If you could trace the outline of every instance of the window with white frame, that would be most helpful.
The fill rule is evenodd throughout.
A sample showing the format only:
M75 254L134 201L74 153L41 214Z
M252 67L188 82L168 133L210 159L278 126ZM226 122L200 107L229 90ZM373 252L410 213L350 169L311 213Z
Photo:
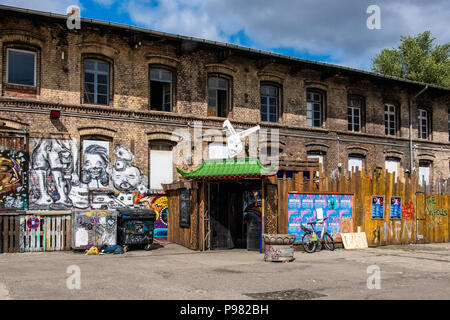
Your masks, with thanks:
M307 126L316 127L321 127L323 121L322 117L323 107L323 93L316 90L311 90L307 90Z
M423 162L419 163L419 184L423 186L425 182L425 185L428 185L430 181L431 171L431 164L427 162Z
M363 109L364 99L361 97L355 95L351 95L348 99L348 130L354 132L359 132L361 131L361 127L362 125L361 120Z
M363 158L359 156L354 155L350 155L348 159L348 171L350 172L354 172L358 170L358 171L362 172L363 168Z
M109 69L110 71L109 63L101 60L91 59L84 59L84 103L93 104L105 105L109 105L109 80L110 76Z
M158 68L150 68L150 106L151 110L168 111L172 111L172 91L173 73L169 70Z
M210 76L208 79L208 115L210 116L227 117L229 100L229 80L222 77L216 76Z
M7 65L6 80L8 84L29 86L36 87L36 52L9 48L7 50Z
M418 109L418 138L421 139L428 139L430 125L429 122L429 118L428 111L424 109Z
M261 85L261 121L274 122L278 122L278 109L279 91L276 86L268 85Z
M387 104L384 106L385 110L385 134L388 135L395 136L397 131L397 107L391 104Z
M150 189L155 190L162 190L162 184L168 184L173 182L173 158L172 147L168 145L150 145Z

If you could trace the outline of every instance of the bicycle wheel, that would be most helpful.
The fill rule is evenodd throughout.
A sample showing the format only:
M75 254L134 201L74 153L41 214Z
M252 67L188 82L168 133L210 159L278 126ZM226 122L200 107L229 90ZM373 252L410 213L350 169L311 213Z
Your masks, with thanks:
M312 237L311 233L304 233L302 237L302 245L305 251L309 253L313 253L315 251L317 243L316 241L312 241Z
M335 248L335 244L333 239L329 233L325 233L324 238L324 242L325 246L328 250L333 251Z

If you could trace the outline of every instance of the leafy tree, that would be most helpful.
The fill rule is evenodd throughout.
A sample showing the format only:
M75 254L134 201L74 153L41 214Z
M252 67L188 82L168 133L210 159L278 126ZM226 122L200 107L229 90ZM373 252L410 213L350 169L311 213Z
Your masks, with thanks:
M401 43L398 48L384 49L372 59L372 71L380 74L392 76L444 86L450 87L450 43L446 43L442 45L434 45L435 39L431 37L431 31L426 31L414 37L408 36L401 36Z

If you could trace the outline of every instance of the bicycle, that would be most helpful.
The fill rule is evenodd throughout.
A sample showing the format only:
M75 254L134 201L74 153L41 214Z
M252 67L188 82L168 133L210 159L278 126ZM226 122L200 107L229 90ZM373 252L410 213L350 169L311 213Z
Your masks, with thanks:
M329 233L325 231L325 221L329 218L327 217L321 220L322 230L317 233L314 229L314 227L317 223L317 221L308 223L308 225L312 225L311 230L301 225L301 229L305 232L302 236L302 244L305 251L309 253L312 253L316 251L320 251L322 247L322 240L323 240L326 248L331 251L335 250L335 245L334 241L332 237Z

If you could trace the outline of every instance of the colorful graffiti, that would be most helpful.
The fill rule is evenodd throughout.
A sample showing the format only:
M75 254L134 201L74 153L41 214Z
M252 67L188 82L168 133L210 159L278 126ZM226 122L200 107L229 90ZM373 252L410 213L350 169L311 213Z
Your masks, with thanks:
M161 239L167 239L167 233L168 211L168 199L165 194L161 193L161 194L151 196L143 197L142 196L136 199L137 202L143 204L144 207L152 209L156 214L156 218L154 226L154 238Z
M28 189L28 154L22 151L4 150L0 150L0 209L11 209L24 210L26 209Z
M402 208L402 217L407 220L411 220L414 219L415 215L415 209L414 205L412 201L408 202L403 203Z
M448 211L444 209L440 208L437 207L435 196L427 196L426 199L426 211L428 214L429 215L433 217L436 216L448 216Z
M288 197L288 233L296 235L296 242L300 242L303 234L302 226L309 228L308 222L316 222L317 218L316 209L321 208L323 212L323 217L328 217L325 223L327 232L331 234L333 239L337 239L342 229L349 230L353 230L352 213L352 208L353 204L351 195L340 195L302 194L290 193ZM320 231L321 225L316 225L316 231Z

